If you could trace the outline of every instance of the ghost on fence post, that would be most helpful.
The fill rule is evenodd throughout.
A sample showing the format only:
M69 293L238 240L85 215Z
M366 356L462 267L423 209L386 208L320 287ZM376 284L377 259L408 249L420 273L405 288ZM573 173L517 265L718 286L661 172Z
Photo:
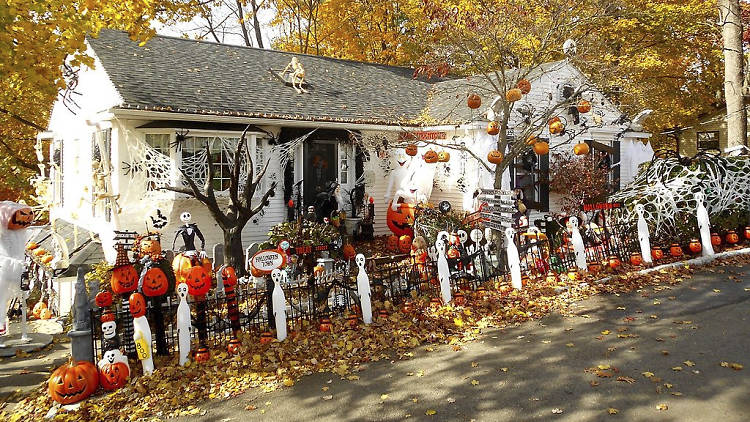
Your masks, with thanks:
M522 281L520 269L520 259L518 251L513 239L515 232L513 228L508 227L505 231L507 260L510 271L512 287L518 290L522 289Z
M652 263L649 228L644 216L645 208L643 204L636 204L635 209L638 216L637 227L638 238L640 246L642 258L645 263Z
M281 286L282 281L286 282L287 278L286 272L277 268L272 270L271 275L274 285L272 296L273 314L276 326L277 340L282 341L286 339L287 335L286 310L286 301L284 292Z
M698 226L700 232L702 247L702 256L713 256L714 254L713 246L711 242L711 233L709 216L707 210L704 205L705 196L703 192L696 192L694 196L696 203L696 214Z
M372 310L370 298L371 294L370 290L369 277L366 272L365 267L365 256L362 254L357 254L355 258L355 262L358 267L357 282L357 291L360 301L360 305L362 312L362 317L365 324L372 324Z

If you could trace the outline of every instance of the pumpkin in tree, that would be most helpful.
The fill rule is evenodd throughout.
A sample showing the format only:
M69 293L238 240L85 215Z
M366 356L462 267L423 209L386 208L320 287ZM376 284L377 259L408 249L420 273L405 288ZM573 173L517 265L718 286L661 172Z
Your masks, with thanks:
M189 294L195 296L201 296L207 294L211 286L211 274L202 266L195 266L190 269L186 281Z
M522 92L519 88L514 88L509 90L506 93L506 100L509 102L514 102L519 101L522 97Z
M448 162L450 159L450 153L446 151L442 151L438 153L438 161L441 162Z
M531 90L531 83L526 79L522 79L517 82L517 87L521 92L523 95L528 94Z
M549 126L549 132L554 135L562 134L564 132L565 128L564 124L560 121L558 120L559 121L552 122Z
M435 164L438 160L438 155L434 150L430 149L425 153L423 157L425 162L431 164Z
M545 155L549 153L549 144L546 142L541 141L536 143L535 143L533 147L534 152L539 155Z
M414 205L403 202L403 199L399 199L394 207L393 201L389 202L386 214L386 223L390 230L397 236L408 235L413 237L413 230L412 226L414 222Z
M115 362L113 363L107 363L102 366L99 371L99 382L103 389L107 391L112 391L120 388L126 385L129 377L129 368L124 362Z
M575 145L573 150L575 155L585 155L589 153L590 149L589 145L584 142L582 142Z
M48 382L48 391L51 398L57 402L65 405L75 403L87 398L96 391L99 385L99 378L97 369L91 362L85 361L79 361L75 363L70 362L60 367L54 371Z
M482 102L480 96L474 93L472 93L468 95L467 100L467 106L471 109L476 109L480 107Z
M144 276L143 281L142 290L145 295L149 297L160 296L166 293L169 285L166 274L160 268L156 267L148 270Z
M584 114L590 112L592 107L591 102L587 100L583 99L581 99L578 103L576 107L578 112Z
M405 149L406 154L410 156L416 156L418 152L418 147L414 144L409 144Z
M494 136L494 135L498 135L500 130L499 123L496 121L491 121L488 123L487 132L488 134Z
M496 150L493 150L488 153L487 158L488 162L492 163L493 164L501 164L503 159L503 155L500 151Z

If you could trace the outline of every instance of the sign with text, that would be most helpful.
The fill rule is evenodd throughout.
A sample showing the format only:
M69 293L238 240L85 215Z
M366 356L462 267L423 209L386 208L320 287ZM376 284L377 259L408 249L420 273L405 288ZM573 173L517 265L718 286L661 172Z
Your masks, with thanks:
M608 210L617 209L622 208L623 205L622 202L607 202L603 203L585 204L580 208L585 212L593 211Z
M283 267L286 259L283 254L276 250L272 250L262 250L255 253L252 257L250 262L253 269L264 274L269 274L272 270Z
M446 140L447 136L446 132L436 131L426 131L422 132L401 132L399 135L399 140L420 140L425 141Z

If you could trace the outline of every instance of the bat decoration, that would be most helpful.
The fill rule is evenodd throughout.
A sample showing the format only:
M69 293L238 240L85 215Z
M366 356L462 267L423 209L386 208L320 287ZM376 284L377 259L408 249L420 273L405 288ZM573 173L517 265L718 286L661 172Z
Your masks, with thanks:
M168 221L167 217L165 217L162 213L160 209L157 209L157 214L156 218L152 216L150 216L151 221L154 228L158 229L162 229L163 228L167 225Z

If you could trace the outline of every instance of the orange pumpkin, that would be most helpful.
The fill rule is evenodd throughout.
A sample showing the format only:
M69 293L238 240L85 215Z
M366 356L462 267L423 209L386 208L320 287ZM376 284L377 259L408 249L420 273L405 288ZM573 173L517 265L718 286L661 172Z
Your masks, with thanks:
M32 255L39 257L46 254L48 252L43 248L38 248L34 250L33 249Z
M386 217L386 222L389 229L397 236L408 235L413 236L414 209L413 204L403 203L397 203L394 211L391 200L387 208Z
M457 248L451 247L446 254L448 258L456 259L460 257L460 253Z
M319 330L322 332L330 332L332 328L332 324L329 318L321 318L319 326Z
M139 275L135 268L130 264L125 264L127 265L120 266L113 269L110 281L111 288L114 293L120 295L125 295L136 290L138 283Z
M448 162L450 159L450 153L446 151L442 151L438 153L438 162Z
M51 318L52 318L53 315L51 310L48 308L44 308L46 309L42 309L40 313L39 318L43 320L47 320Z
M396 252L399 250L399 237L395 235L390 235L387 240L386 246L389 251Z
M144 316L146 311L146 304L145 299L142 294L136 292L131 294L129 298L129 310L135 319L136 318Z
M459 306L461 306L465 305L466 301L465 295L461 292L457 292L454 296L454 303Z
M30 207L8 201L0 202L0 210L4 211L7 209L12 212L6 226L10 230L18 230L27 228L33 223L34 213ZM6 215L3 211L4 216Z
M260 337L260 343L263 344L270 344L273 340L273 334L270 332L263 332Z
M431 164L435 164L438 160L438 155L434 150L430 149L425 153L423 157L425 162Z
M221 275L224 286L228 287L232 287L237 285L238 279L235 271L233 267L229 266L224 266L221 271Z
M651 248L651 254L654 261L660 260L664 257L664 253L662 249L657 246L655 246Z
M144 294L149 297L160 296L166 293L169 284L165 273L160 268L156 267L148 270L144 276L143 281L142 290Z
M237 354L240 352L241 348L241 342L239 339L233 338L228 342L227 346L227 350L228 354L233 355Z
M726 234L725 238L727 243L731 245L733 245L739 243L739 237L735 230L731 230Z
M609 265L611 269L615 270L619 268L621 265L621 260L615 255L611 255L608 260Z
M521 92L523 95L528 94L531 90L531 83L526 79L522 79L517 82L517 87Z
M744 229L744 236L746 240L750 240L750 226L746 226Z
M584 142L582 142L575 145L573 150L575 155L585 155L589 153L590 152L590 148L588 144Z
M637 252L633 252L630 256L630 261L631 265L636 266L640 266L643 262L643 260L641 254Z
M559 120L554 122L549 125L549 132L554 135L561 134L564 132L565 128L564 124L560 121Z
M499 124L497 121L491 121L488 123L487 132L488 134L493 136L499 134L500 129Z
M673 243L670 247L670 253L672 257L678 257L682 256L683 252L681 247L677 243Z
M80 361L75 363L71 362L63 365L54 371L48 382L48 391L51 398L59 403L65 405L75 403L88 397L95 392L99 384L99 378L97 369L91 362L85 361Z
M32 309L32 315L37 318L40 318L40 314L43 310L48 308L48 304L44 302L40 300L40 301L36 303Z
M399 237L398 246L398 248L401 253L409 253L411 249L412 244L412 240L411 236L407 235L403 235Z
M354 314L349 314L346 319L347 321L347 325L351 328L355 328L358 326L359 320L358 316Z
M104 290L97 293L95 297L95 304L99 307L104 308L108 307L112 304L113 300L112 294L108 291Z
M593 273L591 274L596 274L600 272L602 268L600 263L598 262L593 262L588 264L588 272Z
M712 233L711 236L711 242L713 246L720 246L722 242L722 240L721 235L720 237L718 233Z
M514 102L519 101L522 97L522 92L519 88L514 88L509 90L506 93L506 100L509 102Z
M503 155L500 151L496 150L493 150L488 153L487 158L488 162L492 163L493 164L501 164L503 159Z
M185 282L189 272L192 267L192 263L189 257L182 254L177 254L173 259L172 264L172 268L175 275L176 280L177 284Z
M472 93L468 95L467 100L467 106L471 109L476 109L480 107L482 102L480 96L474 93Z
M188 288L189 295L198 296L205 295L209 290L211 286L211 273L202 266L195 266L190 269L186 281Z
M699 240L697 239L691 239L689 246L690 251L696 254L701 252L702 250L702 246Z
M152 238L144 238L139 241L138 249L141 256L149 256L154 260L159 257L162 251L161 245L158 239Z
M199 347L196 351L194 355L195 360L197 363L201 363L206 362L210 359L210 353L207 348L203 347Z
M352 244L345 244L342 250L343 254L343 255L345 259L349 260L355 257L356 253L356 251Z
M581 99L576 106L579 113L587 113L591 111L592 106L590 101L583 99Z
M112 391L120 388L126 385L130 374L128 366L122 362L116 362L114 363L107 363L102 366L99 371L99 382L103 389L107 391Z
M418 147L414 144L409 144L405 149L406 154L410 156L416 156L418 152Z
M537 142L540 140L535 136L532 135L527 138L526 143L527 145L532 146Z
M545 155L549 153L549 146L547 142L538 142L534 144L533 149L536 154L541 155Z

